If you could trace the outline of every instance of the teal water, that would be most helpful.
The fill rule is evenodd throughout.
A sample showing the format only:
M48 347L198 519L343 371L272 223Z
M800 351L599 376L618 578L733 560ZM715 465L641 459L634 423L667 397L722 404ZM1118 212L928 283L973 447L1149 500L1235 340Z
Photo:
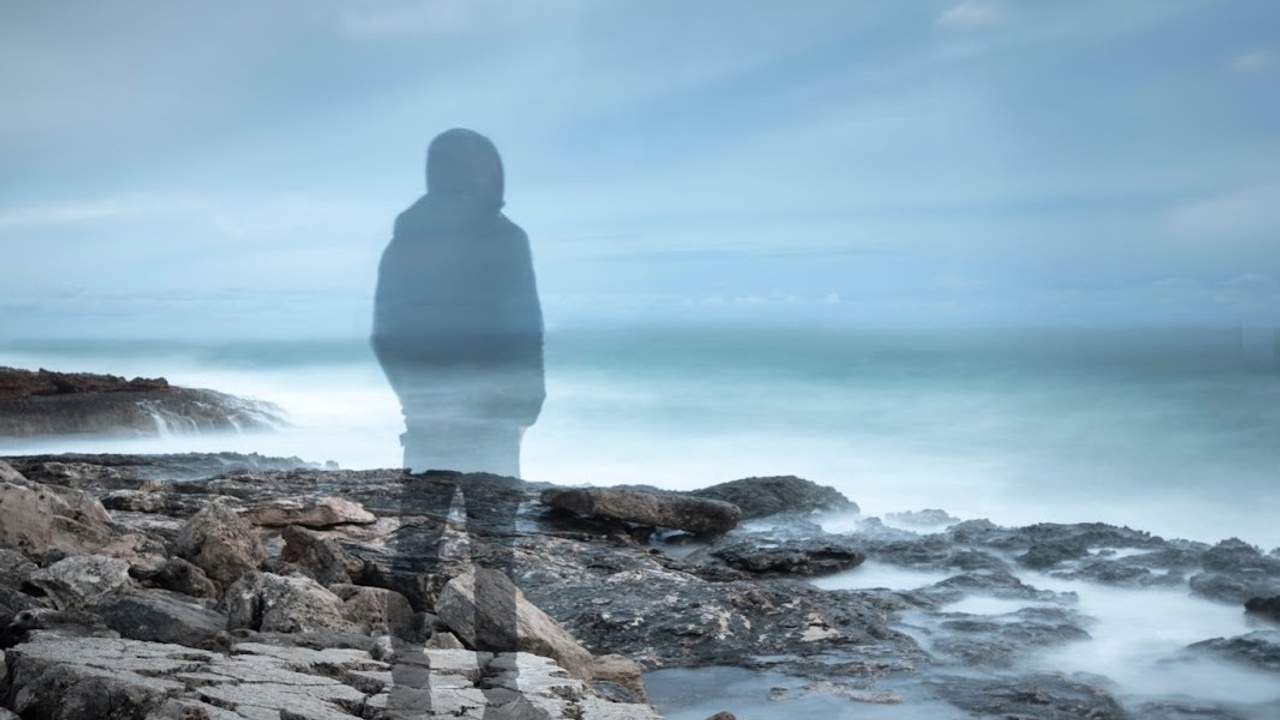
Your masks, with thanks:
M604 485L631 481L685 489L752 475L795 474L838 487L870 514L939 506L960 517L987 517L1002 523L1099 520L1207 541L1235 535L1268 548L1280 545L1280 492L1280 373L1268 349L1242 344L1238 329L1163 329L873 330L848 328L666 325L554 329L547 337L548 400L540 421L525 436L523 474L532 479ZM0 350L0 364L168 377L173 382L267 399L289 410L296 427L270 435L167 438L107 443L65 439L4 451L121 451L252 450L358 467L397 466L399 419L394 399L363 341L305 342L57 342L9 343Z

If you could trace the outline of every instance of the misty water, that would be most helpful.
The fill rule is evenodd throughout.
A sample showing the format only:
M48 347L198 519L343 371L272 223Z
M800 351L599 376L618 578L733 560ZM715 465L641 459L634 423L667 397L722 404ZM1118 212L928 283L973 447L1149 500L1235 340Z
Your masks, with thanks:
M1274 491L1280 447L1280 375L1270 358L1244 353L1231 330L1107 330L940 331L736 326L709 328L673 325L552 331L546 339L548 398L541 420L526 435L523 464L526 478L568 484L642 483L684 490L753 475L793 474L835 487L861 506L862 517L938 507L961 519L988 518L999 524L1100 521L1211 543L1234 535L1266 549L1280 546L1280 499ZM365 344L355 341L208 344L35 342L0 351L0 365L164 377L176 384L209 388L276 403L288 413L293 426L269 433L194 436L170 430L159 438L104 441L65 439L5 446L2 453L235 451L290 456L357 469L399 465L401 424L397 404ZM1119 590L1028 573L1023 579L1039 588L1075 592L1092 638L1040 654L1044 667L1106 675L1126 702L1176 691L1207 700L1270 701L1280 696L1273 678L1225 664L1168 660L1187 643L1249 631L1241 608L1196 599L1184 591ZM796 679L731 669L659 672L650 677L656 705L674 720L698 720L724 708L762 720L773 717L962 718L915 687L886 680L875 689L899 692L907 705L853 703L821 694L805 695ZM819 581L820 587L905 589L927 585L944 577L871 562L849 573ZM974 596L946 610L996 616L1018 609L1006 602ZM827 531L853 530L859 517L828 518ZM722 689L712 696L694 691L710 683Z

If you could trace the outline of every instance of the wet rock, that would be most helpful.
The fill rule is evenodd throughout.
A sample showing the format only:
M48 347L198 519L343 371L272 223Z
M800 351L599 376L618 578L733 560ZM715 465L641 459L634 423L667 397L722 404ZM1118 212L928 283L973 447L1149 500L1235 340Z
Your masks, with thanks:
M1280 622L1280 595L1268 597L1254 597L1246 601L1245 605L1247 612L1256 613L1277 622Z
M1194 653L1207 653L1264 670L1280 673L1280 630L1259 630L1230 638L1219 638L1188 645L1188 650Z
M310 578L303 576L286 576L255 571L246 574L226 590L218 609L228 617L227 629L244 628L266 632L360 632L359 626L347 619L342 599Z
M783 514L808 514L816 512L834 511L858 513L859 507L834 488L819 485L814 482L792 476L774 476L770 477L752 477L720 484L693 491L687 494L697 497L717 500L733 504L741 509L743 520Z
M583 515L604 517L638 524L674 528L700 534L719 534L733 529L741 518L741 512L736 505L718 500L623 488L554 488L542 491L540 501L549 506Z
M719 541L707 549L688 556L687 561L696 562L702 559L715 559L734 569L753 575L776 576L819 576L832 574L856 567L865 561L867 555L856 547L856 542L834 536L814 538L792 538L776 540L748 537Z
M364 509L359 503L332 496L279 498L247 508L240 513L241 517L253 524L271 527L282 527L292 525L310 528L325 528L346 524L370 524L376 522L376 516Z
M1280 577L1272 577L1257 571L1243 571L1232 573L1201 573L1191 577L1188 582L1190 588L1193 593L1209 599L1235 604L1242 604L1252 597L1267 596L1280 594Z
M441 594L436 610L441 621L471 647L479 649L518 650L552 658L576 677L588 680L592 678L592 656L574 637L544 612L526 599L524 595L503 573L487 568L477 568L449 581Z
M216 502L209 505L187 521L179 532L175 542L176 555L191 562L202 569L210 578L225 588L233 583L244 574L261 566L268 556L261 540L254 528L225 506Z
M923 510L886 513L884 519L894 523L912 528L931 529L945 527L959 523L961 520L940 509L932 508Z
M28 582L42 590L57 610L75 609L87 606L100 597L126 586L130 581L128 563L112 558L88 555L68 557L32 573Z
M1013 612L990 616L957 615L938 622L928 647L953 663L969 667L983 667L1001 669L1012 669L1025 662L1029 655L1039 649L1075 641L1086 640L1091 636L1080 626L1083 620L1067 609L1050 607L1028 607Z
M247 400L213 391L170 386L163 378L126 380L115 376L78 373L34 372L0 366L0 438L21 438L52 435L157 436L168 432L265 429L287 425L281 409L269 403Z
M949 676L927 683L949 702L980 717L1007 718L1034 718L1038 720L1128 720L1128 715L1120 705L1107 691L1085 678L1072 678L1055 674L1036 674L1022 676L987 678Z
M195 647L224 630L228 624L226 616L187 598L156 591L146 593L130 593L109 595L98 599L92 607L109 627L125 638L183 645Z

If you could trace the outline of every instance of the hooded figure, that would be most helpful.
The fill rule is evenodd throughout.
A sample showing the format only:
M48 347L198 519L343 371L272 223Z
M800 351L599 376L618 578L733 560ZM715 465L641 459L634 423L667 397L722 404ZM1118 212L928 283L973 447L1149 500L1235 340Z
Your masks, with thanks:
M545 397L542 318L527 235L503 215L504 171L497 150L489 139L471 130L453 129L436 136L427 150L427 193L399 216L379 267L372 346L401 404L407 431L402 437L405 467L417 472L431 469L483 472L519 477L519 443L524 430L536 421Z

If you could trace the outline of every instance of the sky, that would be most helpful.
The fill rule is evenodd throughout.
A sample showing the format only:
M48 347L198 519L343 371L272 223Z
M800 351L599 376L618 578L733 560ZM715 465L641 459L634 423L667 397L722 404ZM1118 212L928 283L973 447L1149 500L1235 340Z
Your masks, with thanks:
M187 0L0 2L0 337L340 337L367 335L377 263L396 215L422 194L425 145L444 128L467 126L493 137L507 164L507 215L529 232L548 324L678 318L925 325L1189 323L1280 325L1280 4L1271 0L808 0L786 3L755 0Z

